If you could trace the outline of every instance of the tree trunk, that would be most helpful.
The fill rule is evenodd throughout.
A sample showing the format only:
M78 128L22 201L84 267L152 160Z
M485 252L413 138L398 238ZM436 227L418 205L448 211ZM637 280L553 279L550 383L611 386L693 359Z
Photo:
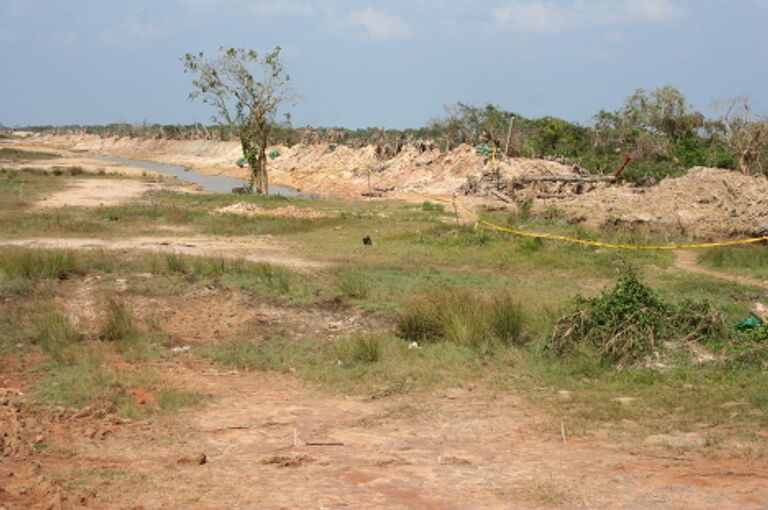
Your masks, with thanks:
M259 146L259 172L258 193L260 194L269 195L269 190L267 168L267 154L266 154L269 136L269 130L266 126L262 126L260 135Z

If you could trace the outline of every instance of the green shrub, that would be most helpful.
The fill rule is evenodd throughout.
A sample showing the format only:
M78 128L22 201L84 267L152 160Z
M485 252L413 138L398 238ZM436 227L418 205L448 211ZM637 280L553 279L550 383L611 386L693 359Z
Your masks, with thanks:
M632 269L627 268L613 288L592 299L577 296L574 301L575 310L558 320L554 327L548 346L560 356L581 348L594 349L602 360L624 367L641 361L663 350L665 340L703 341L725 333L723 317L706 302L685 301L676 305L667 304L651 289L640 280Z

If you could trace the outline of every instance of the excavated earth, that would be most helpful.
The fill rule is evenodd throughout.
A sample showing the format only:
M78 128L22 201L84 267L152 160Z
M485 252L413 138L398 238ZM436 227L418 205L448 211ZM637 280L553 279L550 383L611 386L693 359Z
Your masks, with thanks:
M536 185L513 198L533 198L536 209L554 206L563 211L567 220L597 226L619 226L642 231L705 240L718 240L748 237L768 232L768 180L764 177L750 177L728 170L696 167L679 178L668 178L651 187L600 184L577 190L570 186ZM373 146L355 149L340 145L319 144L309 145L298 144L292 147L277 146L270 148L280 155L270 162L270 178L272 183L320 195L362 199L366 196L417 200L466 194L467 179L480 181L495 170L500 179L509 181L524 176L580 176L582 170L567 162L521 158L508 158L498 162L477 154L472 146L462 145L447 153L407 144L393 159L379 160ZM88 168L87 154L105 154L183 166L202 173L245 179L248 171L233 164L242 154L238 143L207 140L182 141L71 134L33 136L23 142L23 146L58 150ZM498 202L498 198L482 193L460 198L470 205ZM55 161L35 164L55 168ZM255 211L241 211L246 214L260 214ZM98 161L100 168L108 163ZM540 194L542 186L548 193Z

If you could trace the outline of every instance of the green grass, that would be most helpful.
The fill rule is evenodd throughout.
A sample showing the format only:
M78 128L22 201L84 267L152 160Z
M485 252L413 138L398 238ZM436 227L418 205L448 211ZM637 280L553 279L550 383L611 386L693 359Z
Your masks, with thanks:
M416 297L406 303L398 314L396 320L397 329L401 337L409 341L429 343L434 342L447 342L485 352L500 347L523 344L526 339L523 328L524 319L521 307L514 297L509 292L501 290L489 295L458 288L434 288L424 294Z
M61 157L57 154L37 151L30 151L11 148L0 148L0 160L14 161L31 161L55 159Z
M6 279L25 279L29 280L52 279L65 279L84 272L83 265L76 252L65 250L45 250L41 251L33 250L3 248L0 254L0 276Z
M262 370L293 373L334 390L353 393L362 393L375 398L412 391L421 391L448 384L459 384L483 379L486 375L483 369L488 363L472 349L445 343L423 345L419 348L411 348L406 341L387 334L374 332L355 335L332 342L305 341L294 341L278 338L262 341L236 340L203 349L200 353L209 359L244 370Z
M715 269L722 270L765 280L768 280L768 247L764 245L753 245L751 246L724 248L718 248L707 250L700 256L699 260L702 265Z

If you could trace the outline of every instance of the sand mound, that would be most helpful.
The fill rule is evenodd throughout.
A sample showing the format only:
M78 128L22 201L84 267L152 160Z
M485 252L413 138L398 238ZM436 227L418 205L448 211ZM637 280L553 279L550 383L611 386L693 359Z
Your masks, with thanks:
M234 204L216 209L210 212L213 215L223 215L227 214L251 217L287 217L316 219L327 218L331 216L326 213L319 211L298 208L291 205L274 209L265 209L253 204L243 202L239 202Z
M569 196L554 203L573 218L579 218L591 224L624 226L654 233L678 234L704 240L719 240L754 236L768 229L768 178L745 176L734 171L712 168L697 167L691 169L682 177L665 179L656 186L649 188L635 188L628 186L603 188L584 195Z

